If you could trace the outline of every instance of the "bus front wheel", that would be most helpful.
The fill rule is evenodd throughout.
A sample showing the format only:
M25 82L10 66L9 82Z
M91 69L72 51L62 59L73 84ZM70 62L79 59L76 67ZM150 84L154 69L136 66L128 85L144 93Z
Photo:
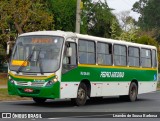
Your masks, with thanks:
M78 86L77 97L74 99L72 99L72 103L73 101L76 105L80 106L85 105L87 98L87 88L85 84L84 83L80 83L79 88Z
M44 98L33 98L33 101L39 104L43 103L47 100Z

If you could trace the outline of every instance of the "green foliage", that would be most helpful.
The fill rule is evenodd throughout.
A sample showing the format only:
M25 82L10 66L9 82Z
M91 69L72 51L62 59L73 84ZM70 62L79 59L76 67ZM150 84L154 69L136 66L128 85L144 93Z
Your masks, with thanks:
M122 31L119 26L118 22L114 17L112 20L111 28L110 26L111 30L111 38L113 39L117 39L118 37L118 35L119 37Z
M8 41L14 41L17 34L22 34L20 33L26 32L42 30L49 30L54 28L53 19L53 15L51 15L47 10L49 9L46 9L47 7L42 0L0 0L0 48L1 52L0 54L2 58L6 58L6 45Z
M8 3L4 0L0 0L0 29L4 34L5 29L9 28L8 27L9 16L7 15L6 8L5 8Z
M1 15L1 19L0 21L2 21L0 27L0 28L3 34L4 33L6 32L3 30L10 28L8 29L12 29L12 28L9 26L14 25L14 27L13 29L16 29L19 34L23 33L24 32L35 31L39 30L50 29L54 26L52 26L53 19L53 15L49 14L46 10L45 8L46 6L40 1L42 0L2 0L0 2L0 13L4 13L2 14Z
M111 37L112 35L112 31L117 36L119 33L120 28L118 22L116 18L111 12L107 4L107 2L101 3L103 2L94 2L90 0L82 0L83 4L83 7L81 11L81 33L84 34L88 34L96 36L105 37ZM55 30L71 31L75 32L76 13L76 6L77 0L47 0L47 3L49 7L49 11L51 11L54 15ZM114 22L114 28L116 30L112 30L113 28L111 28L113 24L112 22Z
M126 20L123 21L126 21L125 25L123 26L125 30L122 31L120 35L120 36L117 37L117 39L122 40L133 42L135 42L136 38L137 40L138 34L138 27L135 25L134 20L134 19L130 17L126 17Z
M138 25L142 30L147 32L154 31L155 31L153 36L151 37L154 37L160 44L160 13L159 15L160 11L160 4L159 0L140 0L134 4L132 10L139 13L140 15L139 19L137 25L138 23Z
M102 2L94 2L94 3L90 1L86 1L84 4L85 7L84 8L82 12L82 17L83 25L81 25L82 31L83 29L82 34L83 32L84 34L86 29L86 33L91 35L102 37L106 37L109 38L114 37L118 35L121 29L120 29L118 21L115 16L111 13L111 9L108 6L107 2L105 0L102 4Z
M128 32L124 31L123 31L119 37L116 37L118 38L116 39L123 40L131 42L135 42L136 38L137 38L137 34L136 31L126 31Z
M156 29L154 28L160 29L160 4L159 0L140 0L133 5L133 9L132 10L139 13L140 15L138 22L138 24L141 28L143 30L147 30Z
M34 5L33 3L31 8L33 8L33 10L31 10L31 14L32 13L30 17L26 23L26 25L24 25L24 30L25 32L32 31L46 30L50 30L54 29L54 25L53 14L49 13L47 10L47 8L48 6L40 2L42 0L36 0L36 2L34 2Z
M49 6L49 10L54 14L54 19L55 27L53 27L57 30L69 31L73 31L74 33L75 29L76 15L76 0L47 0L48 6Z
M144 13L143 12L143 8L147 5L148 0L140 0L136 2L133 6L132 10L140 14Z
M94 36L107 37L111 37L110 31L111 31L110 25L111 27L111 21L112 15L109 10L108 5L107 6L103 4L99 3L97 3L98 5L94 8L95 16L92 20L93 22L90 28L89 33L96 35Z
M158 47L158 44L156 40L152 38L145 35L143 36L142 36L136 39L135 42L138 43L142 44L151 45Z

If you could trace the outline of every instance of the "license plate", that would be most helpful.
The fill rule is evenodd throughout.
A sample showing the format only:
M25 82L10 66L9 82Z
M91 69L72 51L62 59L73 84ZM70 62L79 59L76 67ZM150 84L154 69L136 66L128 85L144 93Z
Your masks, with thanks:
M27 92L32 93L33 91L33 89L27 88L26 89L25 87L24 92Z

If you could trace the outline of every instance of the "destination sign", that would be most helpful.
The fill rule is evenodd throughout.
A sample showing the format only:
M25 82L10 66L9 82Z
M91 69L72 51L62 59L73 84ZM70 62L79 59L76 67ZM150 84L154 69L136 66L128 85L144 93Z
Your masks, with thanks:
M53 39L51 38L32 38L32 43L36 44L37 43L53 43Z

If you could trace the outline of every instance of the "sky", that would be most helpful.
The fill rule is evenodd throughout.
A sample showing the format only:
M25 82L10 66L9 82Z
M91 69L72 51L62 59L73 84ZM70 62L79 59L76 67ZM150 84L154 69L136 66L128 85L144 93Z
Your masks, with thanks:
M140 1L138 0L106 0L108 4L109 7L114 9L116 9L112 12L117 14L123 11L130 11L130 17L131 15L134 19L138 20L139 14L135 12L134 12L131 10L133 5L136 1ZM99 1L97 0L96 0L94 1ZM102 0L100 1L105 1L103 0Z

